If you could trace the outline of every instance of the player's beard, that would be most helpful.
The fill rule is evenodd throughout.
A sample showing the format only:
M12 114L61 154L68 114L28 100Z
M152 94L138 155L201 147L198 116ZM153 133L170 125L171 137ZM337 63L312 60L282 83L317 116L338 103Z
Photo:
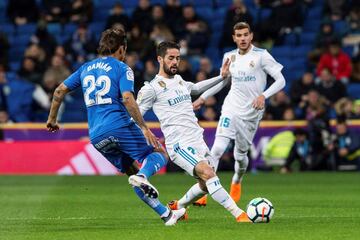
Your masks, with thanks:
M178 67L177 66L173 66L169 68L170 67L166 67L168 66L164 64L163 69L164 67L164 71L169 77L173 77L176 73L177 75L178 69Z

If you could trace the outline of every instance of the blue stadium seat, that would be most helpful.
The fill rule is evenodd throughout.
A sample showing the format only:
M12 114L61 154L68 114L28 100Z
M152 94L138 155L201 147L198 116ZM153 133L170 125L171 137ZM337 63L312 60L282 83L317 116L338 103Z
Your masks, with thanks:
M291 56L293 48L288 46L281 46L277 47L273 47L271 51L271 52L274 56L275 57L286 57Z
M196 14L203 18L203 19L209 23L211 23L213 14L213 9L209 7L195 7L195 10Z
M17 33L22 34L31 34L35 33L37 27L36 24L32 23L28 23L30 24L18 25L17 28Z
M297 38L296 34L292 33L288 34L285 35L284 44L285 45L293 46L298 44Z
M321 24L321 20L313 19L309 19L309 18L305 20L303 27L304 33L305 31L310 32L317 32L319 29Z
M136 8L138 5L138 0L130 0L132 1L127 0L124 0L120 1L120 2L126 10L126 8ZM118 0L117 2L119 2Z
M336 21L333 21L334 31L339 34L341 35L345 35L349 30L349 26L348 23L344 20L340 20Z
M212 7L212 1L206 0L181 0L181 4L183 5L190 4L194 6L195 7Z
M322 13L322 9L323 11L322 7L321 7L315 6L317 7L313 7L309 9L307 14L307 18L314 19L321 19Z
M152 5L157 4L165 5L166 1L167 0L150 0L150 1Z
M21 63L21 59L18 61L11 61L9 64L11 71L16 72L20 70Z
M305 32L300 35L300 43L304 45L313 45L317 34L314 32Z
M356 99L360 99L360 83L350 83L348 86L348 93L351 98Z
M91 24L90 22L89 28L92 32L94 34L98 33L102 33L104 30L105 26L104 22L92 22Z
M13 24L9 23L4 23L0 25L0 31L6 33L7 35L11 35L15 33L15 28Z
M307 56L308 52L311 50L311 46L309 45L303 45L296 47L292 48L291 52L291 56L294 57L303 57Z
M96 22L104 21L104 23L110 14L110 9L108 8L100 8L102 9L98 9L94 12L93 21L98 21Z
M71 36L76 30L77 29L77 25L73 23L69 23L64 26L63 34L67 36Z
M50 34L57 36L55 35L60 35L62 31L62 26L58 23L48 23L47 25L47 29L49 33L52 33Z
M29 42L31 35L32 34L20 34L22 35L17 35L9 36L8 39L12 46L21 47L22 47L26 46Z

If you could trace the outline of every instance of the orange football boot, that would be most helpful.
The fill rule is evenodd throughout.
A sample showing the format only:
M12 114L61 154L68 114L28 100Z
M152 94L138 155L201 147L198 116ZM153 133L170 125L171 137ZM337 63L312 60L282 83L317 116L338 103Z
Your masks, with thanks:
M236 219L237 222L241 222L250 223L252 222L247 215L246 212L244 212L240 214Z
M205 207L207 204L207 195L205 195L199 199L195 202L192 204L195 206Z

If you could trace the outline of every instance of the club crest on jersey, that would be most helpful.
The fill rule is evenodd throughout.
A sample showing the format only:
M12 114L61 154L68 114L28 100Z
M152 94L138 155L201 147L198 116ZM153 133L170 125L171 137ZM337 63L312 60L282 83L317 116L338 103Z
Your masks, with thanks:
M253 60L249 63L250 68L251 67L254 68L255 66L255 64Z
M166 85L167 84L163 81L159 81L158 83L160 87L161 87L165 90L167 90Z

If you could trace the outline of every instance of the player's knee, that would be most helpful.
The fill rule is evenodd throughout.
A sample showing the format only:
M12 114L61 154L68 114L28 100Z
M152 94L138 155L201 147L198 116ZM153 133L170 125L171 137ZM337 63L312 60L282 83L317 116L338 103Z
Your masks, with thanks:
M216 176L216 175L213 168L208 164L205 162L200 162L195 168L196 175L202 180L206 182L209 179Z
M242 150L238 149L235 149L234 152L234 156L235 160L241 162L248 161L248 156L247 158L248 152L248 150L246 149Z

